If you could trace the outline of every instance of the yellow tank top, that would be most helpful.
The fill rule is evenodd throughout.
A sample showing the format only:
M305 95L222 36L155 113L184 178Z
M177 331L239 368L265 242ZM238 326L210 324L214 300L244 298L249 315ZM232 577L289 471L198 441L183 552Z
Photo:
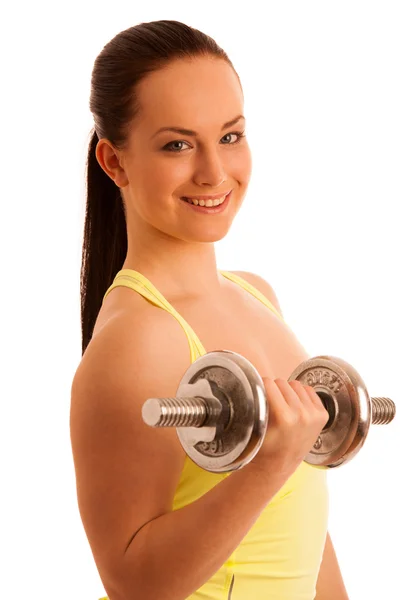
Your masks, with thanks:
M316 592L316 585L327 533L329 501L326 471L303 462L300 466L265 508L256 522L232 554L214 575L186 600L314 600ZM190 326L152 284L149 280L138 272L130 269L120 270L103 298L116 286L126 286L139 293L154 305L167 311L178 320L187 336L190 349L191 363L207 352ZM217 474L202 470L187 455L173 501L173 511L193 502L231 474L229 473ZM270 301L253 286L235 274L220 270L222 275L239 285L258 299L283 320L279 313ZM105 596L99 600L109 600ZM243 490L244 494L252 491Z

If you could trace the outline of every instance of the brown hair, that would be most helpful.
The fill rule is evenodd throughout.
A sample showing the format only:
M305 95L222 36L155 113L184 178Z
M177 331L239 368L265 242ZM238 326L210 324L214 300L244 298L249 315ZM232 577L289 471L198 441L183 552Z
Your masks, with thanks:
M139 103L134 89L147 75L162 68L174 59L210 56L224 60L234 69L228 56L211 37L183 23L171 19L138 24L121 32L106 44L94 62L91 80L90 109L94 118L94 126L89 144L87 163L87 195L83 239L80 281L82 348L82 356L91 339L94 327L105 293L123 264L127 253L127 237L124 202L120 189L101 167L95 155L98 140L105 137L119 150L126 145L130 123L139 113Z

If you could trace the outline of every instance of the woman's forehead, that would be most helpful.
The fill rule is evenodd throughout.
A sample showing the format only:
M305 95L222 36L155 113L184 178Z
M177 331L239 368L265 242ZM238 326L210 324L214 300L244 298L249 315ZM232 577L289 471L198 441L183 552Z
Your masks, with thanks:
M243 113L243 97L239 81L233 69L224 61L212 61L204 59L188 64L186 61L177 62L149 75L141 83L138 90L138 99L141 106L141 112L142 124L158 128L170 126L179 126L193 129L200 128L207 124L221 127L226 122Z

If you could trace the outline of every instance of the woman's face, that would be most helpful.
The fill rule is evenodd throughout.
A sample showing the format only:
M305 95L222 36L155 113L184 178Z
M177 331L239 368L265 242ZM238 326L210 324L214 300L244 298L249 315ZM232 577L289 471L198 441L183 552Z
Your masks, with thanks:
M224 125L244 114L242 90L235 72L225 61L208 58L197 58L193 60L177 60L166 67L148 76L138 87L138 97L141 108L140 115L134 121L130 132L128 149L123 152L123 166L126 179L121 187L127 207L127 223L139 220L168 235L190 242L214 242L225 236L244 199L251 173L251 155L246 137L240 137L245 131L245 119L241 118L231 125ZM204 195L222 195L232 190L228 203L223 212L212 214L201 213L183 201L182 197ZM158 131L169 127L190 130L197 133L192 135L187 132Z

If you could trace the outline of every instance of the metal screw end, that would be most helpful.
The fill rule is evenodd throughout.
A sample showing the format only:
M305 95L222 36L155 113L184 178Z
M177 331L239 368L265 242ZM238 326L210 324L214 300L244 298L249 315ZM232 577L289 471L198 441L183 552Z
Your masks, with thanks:
M201 427L205 421L208 415L206 403L203 399L197 397L189 398L181 398L175 397L173 398L151 398L146 401L142 408L142 418L147 425L155 427Z
M396 413L396 405L392 400L388 398L379 397L375 397L371 399L372 407L372 424L387 424L391 422L394 418Z

